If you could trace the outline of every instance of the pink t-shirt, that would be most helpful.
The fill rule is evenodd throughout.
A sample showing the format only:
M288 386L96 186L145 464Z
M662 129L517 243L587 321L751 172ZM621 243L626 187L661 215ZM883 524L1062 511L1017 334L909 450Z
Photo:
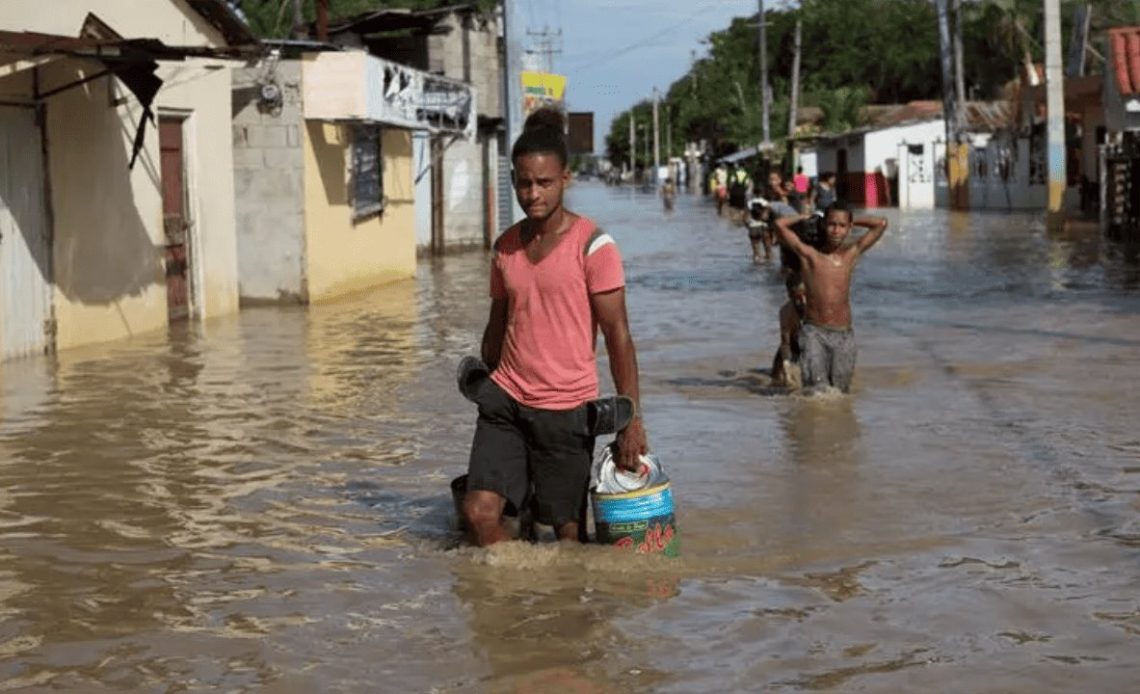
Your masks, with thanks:
M794 190L795 189L797 193L803 194L808 192L810 184L810 180L808 176L804 174L795 174L793 177Z
M592 221L579 217L549 254L536 264L528 258L520 237L521 225L512 226L498 238L491 274L490 294L493 299L508 299L507 327L499 364L491 377L506 393L523 405L548 410L569 410L599 395L595 351L597 326L588 296L624 287L624 277L620 255L612 237L598 230Z

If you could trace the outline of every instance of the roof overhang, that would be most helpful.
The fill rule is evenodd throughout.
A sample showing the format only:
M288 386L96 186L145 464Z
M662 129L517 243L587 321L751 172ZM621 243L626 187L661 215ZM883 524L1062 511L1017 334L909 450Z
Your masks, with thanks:
M476 95L474 88L463 82L428 73L355 50L351 51L310 53L304 55L302 69L303 115L309 120L368 122L434 133L449 133L469 139L473 138L477 126Z

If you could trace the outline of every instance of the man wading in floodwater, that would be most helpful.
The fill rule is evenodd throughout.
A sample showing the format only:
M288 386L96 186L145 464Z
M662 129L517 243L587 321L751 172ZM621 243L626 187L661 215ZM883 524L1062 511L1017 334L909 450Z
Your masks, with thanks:
M477 545L486 546L509 538L501 522L507 502L520 511L532 484L538 522L553 526L560 540L580 540L594 441L585 404L599 395L595 348L597 327L603 333L616 390L634 401L634 417L618 435L618 466L631 471L639 469L639 456L647 452L647 437L640 418L637 357L628 328L622 262L614 240L588 219L563 208L563 192L570 179L562 115L554 109L541 109L530 116L512 150L515 192L527 218L504 232L496 242L491 277L491 311L482 342L482 359L493 372L480 388L478 418L471 454L463 513Z
M803 388L828 385L844 392L849 391L856 361L856 347L852 329L851 311L849 298L852 275L859 257L881 238L887 227L887 220L877 217L853 219L851 211L841 203L834 203L826 209L824 220L826 235L822 249L817 249L800 239L793 229L794 225L811 216L783 217L776 221L777 236L801 259L801 277L807 292L804 323L799 333L800 357ZM869 230L853 241L849 241L852 226L859 226Z

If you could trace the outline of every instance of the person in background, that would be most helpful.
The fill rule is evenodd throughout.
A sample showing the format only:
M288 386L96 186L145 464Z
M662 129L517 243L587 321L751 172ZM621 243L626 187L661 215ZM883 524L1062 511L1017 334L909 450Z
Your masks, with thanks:
M844 392L849 392L856 361L856 347L852 326L850 287L855 267L860 257L881 239L887 227L886 219L878 217L853 218L851 210L841 203L833 203L825 212L826 237L820 249L805 243L793 229L797 223L807 220L808 216L784 217L777 220L776 229L781 242L791 249L800 260L800 276L807 293L803 325L799 333L803 388L829 386ZM854 240L850 239L852 227L863 227L866 232Z
M718 216L722 215L724 206L727 201L728 191L728 171L724 164L720 162L714 171L713 177Z
M670 177L665 179L664 183L661 189L661 195L663 202L665 211L670 212L674 209L674 205L677 191L672 178Z
M834 172L826 171L821 174L817 184L812 203L813 209L822 211L827 209L836 201L835 176Z
M799 335L806 308L806 289L801 279L789 277L785 283L788 300L779 310L780 345L774 357L770 373L773 383L795 389L800 387L799 361L800 357Z
M802 166L798 166L793 177L794 190L801 199L807 200L810 185L810 180L808 176L804 174Z

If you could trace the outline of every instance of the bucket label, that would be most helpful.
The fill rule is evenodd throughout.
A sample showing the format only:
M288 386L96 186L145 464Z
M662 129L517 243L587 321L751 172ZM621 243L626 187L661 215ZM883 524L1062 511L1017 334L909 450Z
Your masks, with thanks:
M667 556L677 556L679 552L679 543L673 518L669 517L642 521L604 524L598 524L598 538L603 542L611 543L616 549L644 554L661 553Z

